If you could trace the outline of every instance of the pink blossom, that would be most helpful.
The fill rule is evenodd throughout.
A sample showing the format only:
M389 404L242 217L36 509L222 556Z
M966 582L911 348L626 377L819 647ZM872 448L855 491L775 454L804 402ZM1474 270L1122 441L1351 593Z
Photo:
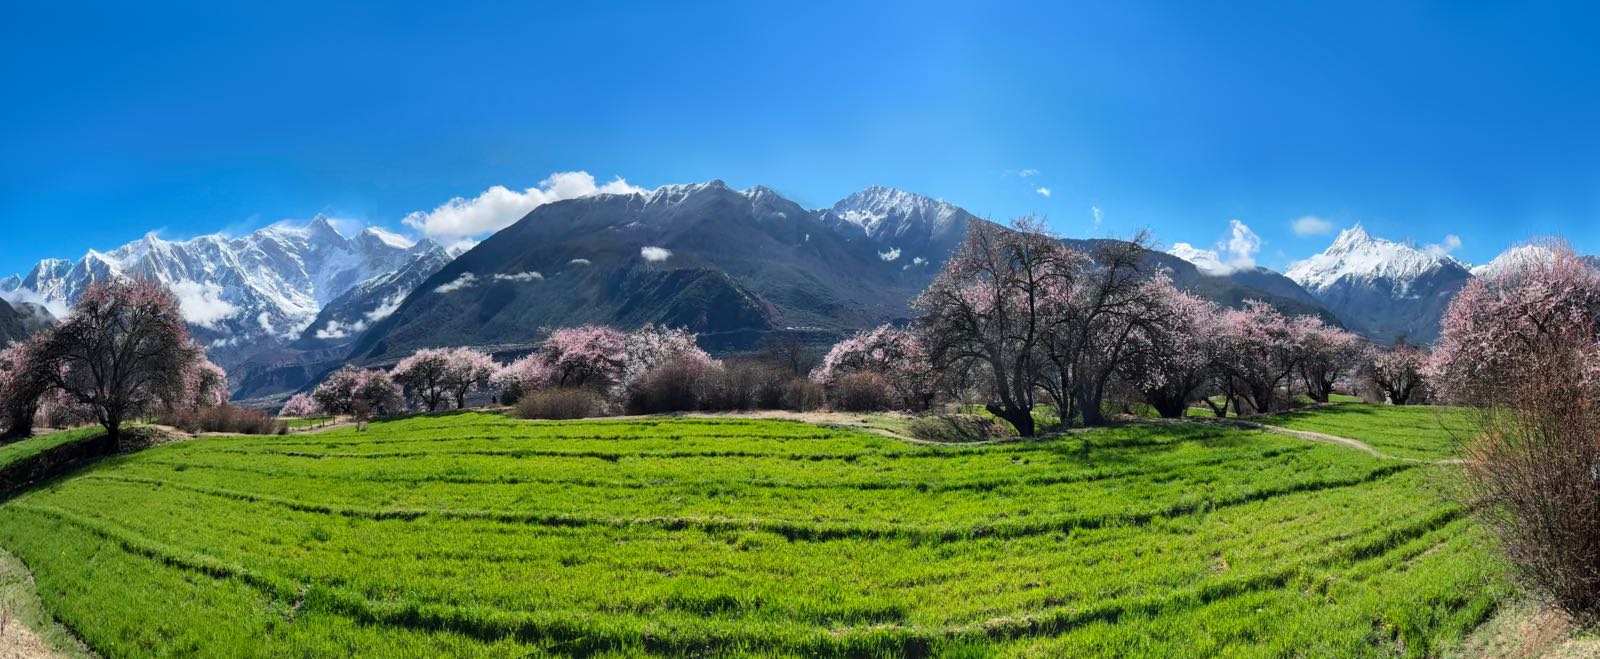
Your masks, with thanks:
M937 389L939 374L923 340L915 333L885 324L871 330L859 332L835 344L810 378L829 391L835 390L844 376L862 372L871 372L885 376L899 401L900 405L909 409L926 409Z
M1529 261L1469 283L1450 305L1441 323L1442 330L1426 372L1432 388L1452 402L1490 404L1522 378L1539 377L1538 364L1547 359L1567 356L1571 350L1586 350L1596 343L1600 318L1600 274L1563 243L1552 244L1549 260Z
M318 413L317 404L309 394L299 393L288 399L279 411L279 415L290 417L311 417Z

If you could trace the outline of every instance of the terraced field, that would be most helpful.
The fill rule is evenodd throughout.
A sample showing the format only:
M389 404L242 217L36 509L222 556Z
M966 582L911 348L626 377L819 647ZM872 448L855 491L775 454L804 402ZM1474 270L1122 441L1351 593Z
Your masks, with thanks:
M790 422L692 419L524 423L482 413L407 419L318 434L193 440L107 461L0 505L0 544L29 564L46 606L93 647L109 655L192 654L277 656L593 654L922 655L1326 656L1436 654L1488 616L1508 591L1475 526L1431 489L1443 467L1374 458L1358 451L1259 432L1204 426L1132 426L1041 442L968 447L912 445L873 435Z

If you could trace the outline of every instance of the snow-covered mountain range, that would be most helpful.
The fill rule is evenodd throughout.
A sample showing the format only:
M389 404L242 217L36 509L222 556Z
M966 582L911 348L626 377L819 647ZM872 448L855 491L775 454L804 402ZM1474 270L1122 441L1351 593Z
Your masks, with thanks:
M806 209L764 185L739 191L713 181L625 193L605 193L542 205L460 257L437 245L370 227L346 237L327 218L271 226L237 238L218 234L171 242L153 234L108 252L90 251L78 260L45 259L26 274L0 279L0 334L25 335L64 313L89 284L117 276L158 280L177 293L185 317L216 360L237 374L241 396L267 396L301 387L346 360L377 362L414 347L438 345L526 345L542 327L589 322L631 324L658 322L689 327L727 349L737 349L772 332L800 332L820 340L855 329L909 318L909 302L937 272L977 217L942 200L881 186L870 187L821 209ZM1549 247L1534 243L1517 246L1476 269L1434 250L1374 237L1358 226L1342 231L1325 251L1293 264L1286 273L1220 261L1216 252L1178 245L1153 261L1182 287L1225 305L1261 298L1289 313L1320 314L1376 341L1433 341L1443 309L1472 277L1548 256ZM1068 240L1073 246L1092 250L1094 240Z
M108 252L91 250L79 260L45 259L27 273L0 279L0 296L14 303L37 303L60 317L90 284L116 277L148 279L166 284L178 296L184 316L219 363L236 363L249 355L300 337L329 303L364 285L379 289L377 282L418 263L442 268L443 250L429 240L416 242L378 228L368 228L347 238L325 218L320 216L302 225L280 223L234 239L217 233L183 241L169 241L152 234ZM363 312L382 312L376 307Z

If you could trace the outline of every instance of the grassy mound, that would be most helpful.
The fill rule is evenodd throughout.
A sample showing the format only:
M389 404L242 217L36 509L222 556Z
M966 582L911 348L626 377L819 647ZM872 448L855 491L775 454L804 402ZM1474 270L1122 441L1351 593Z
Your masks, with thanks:
M793 422L686 418L529 423L480 413L415 418L313 435L201 439L116 457L0 506L0 543L30 565L45 605L95 649L107 655L518 655L532 653L798 654L859 655L987 654L1192 656L1221 654L1334 656L1437 653L1490 614L1506 590L1471 522L1427 487L1439 467L1381 460L1353 450L1252 431L1207 426L1123 427L1049 441L968 447L913 445L878 436Z

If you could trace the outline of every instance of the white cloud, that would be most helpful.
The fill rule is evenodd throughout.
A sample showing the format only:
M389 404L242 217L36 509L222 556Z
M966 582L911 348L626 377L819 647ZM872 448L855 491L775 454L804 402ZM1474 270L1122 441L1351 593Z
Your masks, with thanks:
M1093 218L1093 227L1097 232L1100 228L1103 220L1103 215L1102 210L1098 207L1091 207L1091 210Z
M641 247L640 254L647 262L658 262L663 261L671 257L672 253L670 250L661 247L653 246Z
M0 294L0 298L14 304L29 303L34 303L45 307L55 319L65 318L70 312L70 306L63 300L51 300L33 290L25 288L19 288L12 291L6 291Z
M376 226L368 226L363 231L373 236L388 246L404 249L408 249L416 245L415 241Z
M393 314L404 300L406 294L403 290L385 301L379 306L365 315L368 322L376 322L384 319Z
M315 338L327 340L336 339L342 339L361 332L367 328L367 322L359 321L349 325L345 325L336 320L330 320L324 328L316 331Z
M878 254L883 261L890 262L895 261L901 254L901 250L898 248L892 248L885 252L879 252Z
M1019 171L1018 174L1021 177L1027 177L1036 176L1040 173L1039 170L1032 168L1026 168Z
M475 274L470 272L464 272L459 277L452 281L434 288L436 293L445 294L465 289L476 285L477 278Z
M592 262L588 259L584 258L574 258L569 261L569 265L589 266Z
M915 265L924 265L927 261L922 257L916 257L911 261Z
M1193 264L1204 273L1210 275L1225 275L1237 270L1255 268L1255 255L1260 249L1262 241L1248 226L1238 220L1230 220L1228 237L1218 243L1215 249L1202 249L1187 243L1175 243L1167 252Z
M219 322L238 313L238 307L222 299L223 288L215 283L205 283L190 281L178 281L169 286L179 301L180 309L186 321L197 326L216 329Z
M1437 258L1441 258L1449 255L1460 248L1462 245L1462 241L1457 235L1449 234L1439 243L1430 244L1425 246L1424 249L1430 256Z
M1292 226L1293 233L1298 236L1326 235L1332 232L1333 224L1327 220L1313 216L1307 215L1293 221Z
M429 237L447 244L459 245L461 240L481 236L509 226L537 207L546 203L603 193L627 194L645 192L642 188L630 185L621 177L599 186L592 175L580 171L554 173L537 185L519 192L498 185L493 186L471 199L457 197L429 212L413 212L403 219L403 223L420 231Z
M264 331L270 334L277 334L276 330L271 321L271 317L270 312L264 311L257 315L257 321Z
M1034 191L1041 196L1047 197L1051 197L1052 192L1050 188L1041 186Z
M445 247L446 253L453 259L460 256L478 245L481 241L470 238L463 238L452 243Z
M528 271L512 274L496 273L493 278L497 281L522 282L522 283L545 279L541 272L533 271Z
M1179 242L1174 244L1167 252L1193 264L1204 274L1217 276L1228 274L1232 270L1224 265L1215 250L1200 249L1188 243Z

